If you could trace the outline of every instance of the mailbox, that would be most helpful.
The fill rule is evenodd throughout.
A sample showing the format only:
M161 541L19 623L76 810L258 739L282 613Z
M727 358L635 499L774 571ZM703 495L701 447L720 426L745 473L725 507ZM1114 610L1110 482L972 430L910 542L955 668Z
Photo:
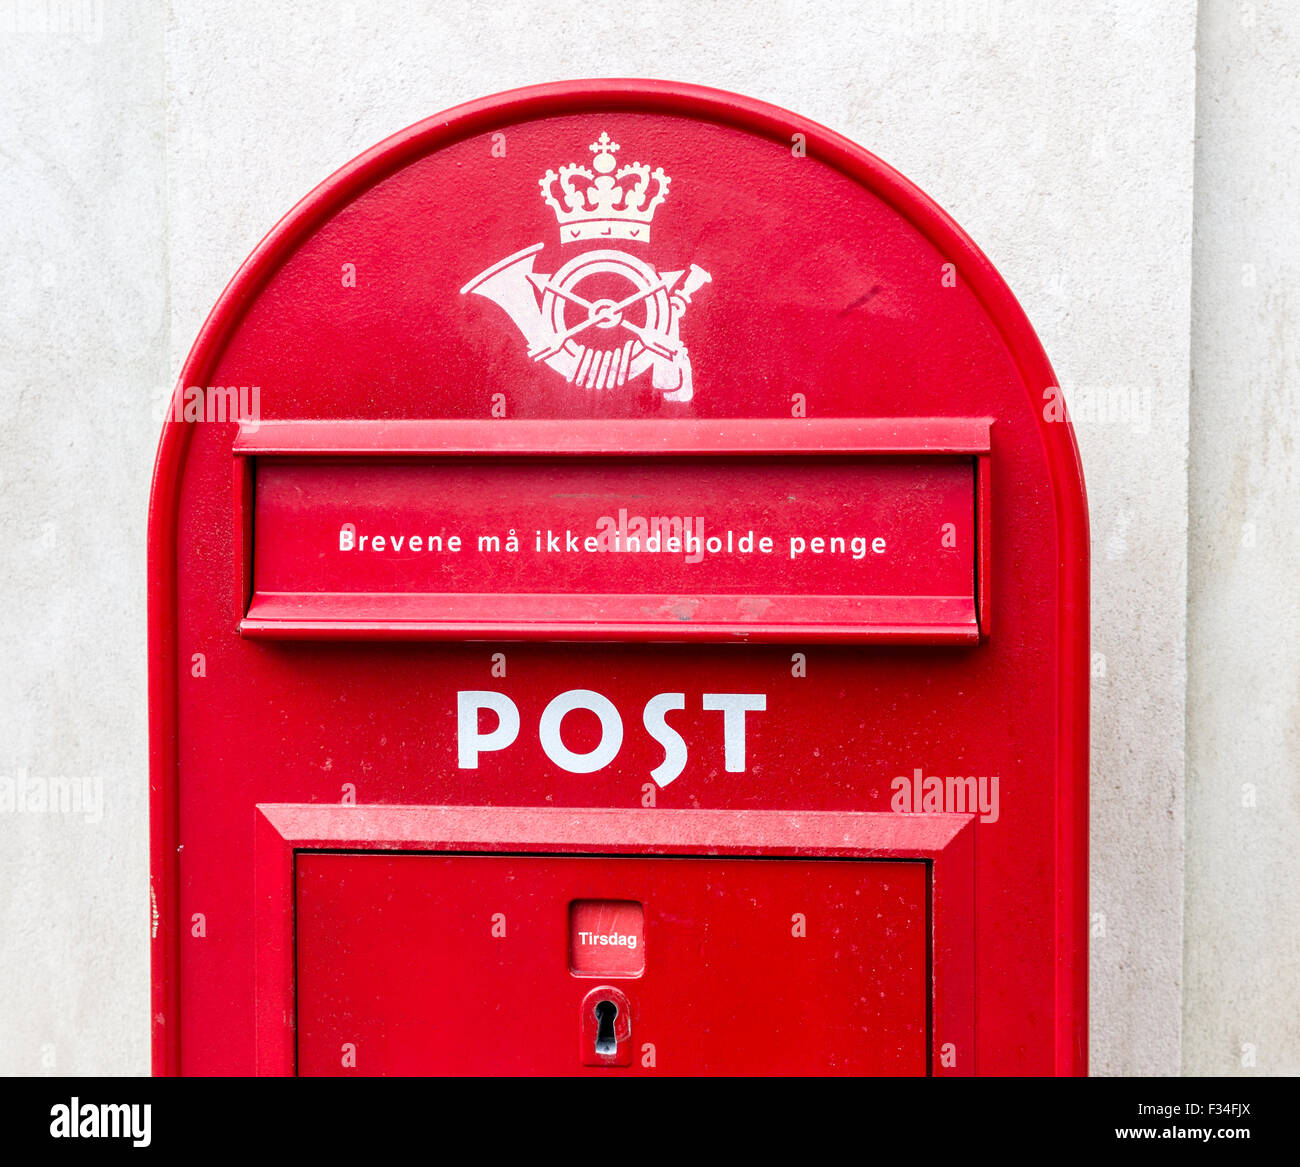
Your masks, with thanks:
M388 139L327 180L274 227L223 293L188 358L160 444L149 527L154 1069L166 1074L718 1074L1037 1075L1085 1073L1088 640L1086 504L1074 440L1050 366L1023 313L988 260L932 201L864 149L795 114L716 90L650 81L590 81L525 89L460 106Z

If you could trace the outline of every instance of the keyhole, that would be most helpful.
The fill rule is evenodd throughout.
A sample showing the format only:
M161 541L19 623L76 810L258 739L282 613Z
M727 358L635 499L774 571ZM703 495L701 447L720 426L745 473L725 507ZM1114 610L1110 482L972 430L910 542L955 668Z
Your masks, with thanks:
M595 1052L600 1055L613 1055L618 1051L614 1028L614 1023L618 1013L618 1007L613 1001L606 999L596 1003L594 1011L598 1026L595 1048Z

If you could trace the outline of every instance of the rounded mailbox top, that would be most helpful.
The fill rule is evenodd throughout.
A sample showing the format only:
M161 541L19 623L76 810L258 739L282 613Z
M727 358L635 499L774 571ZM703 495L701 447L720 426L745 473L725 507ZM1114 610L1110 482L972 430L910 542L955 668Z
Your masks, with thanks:
M1078 477L1068 426L1046 427L1043 395L1055 379L1026 317L988 260L936 204L880 160L831 130L774 106L712 89L658 81L602 80L540 85L471 102L394 135L337 172L301 201L262 241L219 300L182 371L181 387L257 383L262 417L636 417L1032 416L1042 421L1053 476Z

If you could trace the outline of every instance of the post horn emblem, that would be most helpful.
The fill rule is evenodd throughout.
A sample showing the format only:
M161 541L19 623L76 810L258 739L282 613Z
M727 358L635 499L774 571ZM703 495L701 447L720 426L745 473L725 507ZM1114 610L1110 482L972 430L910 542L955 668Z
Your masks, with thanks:
M655 212L668 196L670 180L661 167L655 169L636 161L618 168L615 155L619 147L604 131L590 147L594 157L590 167L575 163L548 170L539 182L543 199L557 215L561 245L594 244L566 261L553 275L533 271L533 262L545 243L537 243L496 263L465 284L460 293L486 296L506 312L526 341L528 357L548 365L568 381L596 390L615 389L651 369L653 385L671 401L688 401L694 396L691 364L680 335L680 322L695 293L712 280L710 274L693 262L687 269L660 273L638 256L599 244L618 239L646 244Z

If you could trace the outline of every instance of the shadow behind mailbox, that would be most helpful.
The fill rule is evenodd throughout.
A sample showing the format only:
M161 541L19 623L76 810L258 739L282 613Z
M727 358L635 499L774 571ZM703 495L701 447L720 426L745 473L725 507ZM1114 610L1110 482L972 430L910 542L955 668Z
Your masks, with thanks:
M226 290L190 354L160 448L150 526L150 587L155 1071L188 1074L1072 1074L1086 1071L1087 529L1077 453L1050 367L1018 305L989 263L936 205L867 152L797 115L718 91L654 82L603 81L538 87L475 102L392 137L329 179L273 229Z

